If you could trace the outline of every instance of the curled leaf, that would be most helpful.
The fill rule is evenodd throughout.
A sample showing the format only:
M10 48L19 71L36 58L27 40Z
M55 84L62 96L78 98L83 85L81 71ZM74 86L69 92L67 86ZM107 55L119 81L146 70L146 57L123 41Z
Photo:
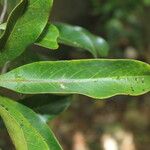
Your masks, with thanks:
M54 24L59 30L60 35L59 38L58 37L60 43L71 46L87 50L95 57L103 56L103 57L108 55L109 47L106 41L102 38L98 36L94 35L87 30L81 27L77 26L72 26L67 24L61 23L56 23Z

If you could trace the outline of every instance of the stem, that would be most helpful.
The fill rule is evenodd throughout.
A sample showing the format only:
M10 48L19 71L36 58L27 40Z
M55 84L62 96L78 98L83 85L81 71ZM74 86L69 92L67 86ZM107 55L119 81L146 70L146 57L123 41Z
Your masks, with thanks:
M10 63L9 61L5 63L1 70L1 74L2 74L6 73L9 67Z
M7 11L7 4L8 4L7 0L4 0L3 8L0 16L0 24L3 22ZM9 65L9 62L6 62L1 71L1 74L6 73Z
M7 11L7 0L4 0L4 3L1 15L0 16L0 24L4 21L5 15Z

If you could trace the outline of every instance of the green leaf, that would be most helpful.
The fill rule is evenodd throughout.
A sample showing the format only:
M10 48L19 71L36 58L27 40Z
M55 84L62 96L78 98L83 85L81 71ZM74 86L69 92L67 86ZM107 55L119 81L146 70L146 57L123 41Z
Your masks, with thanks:
M12 27L13 25L13 30L11 30L11 32L5 41L4 43L4 40L0 41L0 47L1 45L0 51L1 49L0 58L0 66L1 66L8 61L12 60L20 55L28 46L36 41L41 34L47 23L49 16L49 12L52 5L53 0L29 0L26 6L26 9L24 13L17 21L14 26L14 22L13 24L12 26L11 22L12 19L14 21L13 14L12 14L9 19L10 25L9 23L8 28L12 28ZM21 13L16 10L18 7L13 11L19 13ZM23 1L26 2L26 0Z
M6 28L7 23L6 25L6 23L2 23L1 25L0 23L0 37L1 37L3 33Z
M55 28L57 27L53 25L48 23L44 30L40 36L36 41L34 44L50 49L58 49L59 45L58 47L58 43L57 40L59 36L59 32L57 28ZM6 23L2 23L4 24L0 24L0 30L5 30L6 28Z
M69 95L65 96L53 95L45 94L47 95L43 94L45 95L35 95L24 99L20 101L19 102L34 110L36 112L43 115L50 116L52 117L50 118L54 118L55 117L66 110L70 105L72 101L72 96L67 96Z
M7 23L2 23L4 24L0 24L0 30L5 30L6 28Z
M36 42L35 43L35 44L46 48L53 49L58 49L58 46L57 39L59 36L59 32L57 28L53 25L51 24L47 24L47 25L43 32Z
M13 142L17 150L59 150L63 149L61 148L53 134L47 125L30 109L18 103L7 98L1 97L0 98L0 114L5 124Z
M102 59L100 60L97 59L93 60L77 60L73 61L39 62L26 65L18 68L5 74L0 76L0 86L10 89L14 91L26 94L48 93L75 94L81 94L89 96L94 98L101 99L110 97L116 95L140 95L150 91L150 65L139 61L131 60L112 60Z
M89 52L93 54L94 57L102 56L106 56L108 55L109 47L106 41L102 38L98 36L92 34L88 31L87 30L82 28L78 26L72 26L67 24L61 23L55 23L56 27L58 28L60 33L59 40L60 43L67 45L84 49L88 50Z
M7 19L6 25L5 29L6 28L2 35L1 34L0 41L0 51L3 51L1 50L5 44L8 37L11 33L12 30L15 25L15 24L18 19L23 13L24 9L26 5L26 2L28 1L24 0L20 0L20 1L12 11L9 15Z

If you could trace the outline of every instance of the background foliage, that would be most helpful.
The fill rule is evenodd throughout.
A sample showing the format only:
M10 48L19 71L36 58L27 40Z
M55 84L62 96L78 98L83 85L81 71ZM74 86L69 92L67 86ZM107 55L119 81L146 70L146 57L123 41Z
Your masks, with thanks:
M70 108L53 122L53 123L49 125L53 127L58 138L63 145L65 150L70 150L76 142L77 133L81 133L86 139L86 142L89 148L95 150L102 149L102 139L105 134L110 135L116 139L117 139L118 143L121 143L118 137L123 131L128 132L133 135L135 146L137 150L149 150L150 144L150 121L149 117L150 109L150 95L148 94L139 97L119 96L100 102L92 101L88 98L83 96L75 96L73 104ZM61 21L73 24L81 25L87 28L91 31L106 38L110 45L111 51L108 58L132 58L144 61L150 63L150 47L149 43L150 35L150 24L149 20L150 16L150 4L149 0L128 0L124 1L116 0L62 0L64 1L55 0L54 5L52 19L55 21ZM51 60L64 59L91 58L91 54L81 51L74 51L74 48L63 46L60 47L60 51L50 52L48 50L43 52L41 48L33 45L33 51L38 49L38 57L42 57L44 60L51 59ZM0 141L0 148L8 150L13 148L5 141L9 141L7 135L4 131L0 131L0 139L5 139ZM24 64L25 60L21 63ZM24 58L23 54L21 58Z

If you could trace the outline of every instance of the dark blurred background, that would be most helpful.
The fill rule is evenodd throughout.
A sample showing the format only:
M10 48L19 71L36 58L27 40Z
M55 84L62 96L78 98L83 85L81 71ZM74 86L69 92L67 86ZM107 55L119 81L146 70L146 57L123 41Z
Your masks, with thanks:
M52 122L48 124L53 128L54 132L65 150L150 150L150 93L138 97L124 96L118 96L105 100L96 100L83 96L75 95L72 104L67 111L63 113ZM108 58L128 58L135 59L150 63L150 0L55 0L51 18L52 21L59 21L82 26L94 33L106 39L110 46L110 52ZM48 49L41 52L41 48L37 47L32 48L38 50L38 53L42 55L42 58L50 60L69 59L76 59L93 58L89 53L65 46L60 46L59 50L50 52ZM5 150L13 149L8 142L8 136L5 131L0 131L0 147Z

